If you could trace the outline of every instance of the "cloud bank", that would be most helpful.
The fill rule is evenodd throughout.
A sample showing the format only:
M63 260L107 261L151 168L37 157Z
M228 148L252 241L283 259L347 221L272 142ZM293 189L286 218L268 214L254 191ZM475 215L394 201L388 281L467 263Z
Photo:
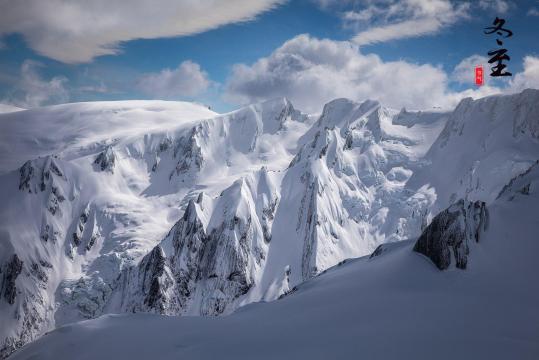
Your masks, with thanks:
M0 2L0 36L15 33L22 34L29 47L44 56L66 63L76 63L87 62L98 56L116 54L120 51L121 42L137 39L147 39L189 35L202 32L227 24L251 20L257 15L273 8L284 0L252 0L248 1L236 0L156 0L152 1L140 0L94 0L90 1L80 0L5 0Z
M449 76L442 68L427 64L416 64L403 61L383 61L378 55L361 53L359 47L349 42L316 39L306 35L300 35L286 42L267 57L261 58L251 65L237 64L233 67L232 72L225 84L225 100L238 104L243 104L261 101L272 97L287 96L299 109L310 112L319 112L325 103L336 98L344 97L359 101L373 99L381 101L384 105L394 108L406 107L411 109L452 108L464 97L480 97L498 93L519 91L527 87L539 87L539 58L529 56L525 59L523 72L515 75L513 80L504 89L487 84L478 88L473 85L473 77L468 77L476 63L486 61L482 56L475 55L462 61ZM449 86L451 82L469 84L469 88L462 91L452 91Z

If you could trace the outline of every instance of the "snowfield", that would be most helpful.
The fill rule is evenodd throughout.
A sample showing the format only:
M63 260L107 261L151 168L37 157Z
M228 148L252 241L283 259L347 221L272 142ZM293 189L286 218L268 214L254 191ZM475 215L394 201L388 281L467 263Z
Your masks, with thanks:
M69 104L0 114L0 323L1 355L5 357L31 341L13 355L13 359L126 358L333 358L447 358L530 359L539 357L539 288L529 275L538 272L536 235L539 188L539 90L528 89L519 94L464 100L451 112L393 110L371 100L357 103L341 98L326 104L320 116L304 114L283 98L251 105L227 114L217 114L201 105L180 102L134 101Z

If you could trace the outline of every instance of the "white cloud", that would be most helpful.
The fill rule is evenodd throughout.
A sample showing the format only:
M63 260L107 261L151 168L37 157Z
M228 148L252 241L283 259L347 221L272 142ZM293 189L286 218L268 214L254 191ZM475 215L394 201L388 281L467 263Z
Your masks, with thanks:
M515 75L511 83L510 89L514 92L521 91L527 88L532 88L539 89L539 57L530 56L526 56L524 59L524 68L523 72L515 74Z
M85 85L79 86L76 90L80 92L99 93L103 94L112 92L108 89L108 88L104 83L102 80L99 84L95 85Z
M139 89L155 98L166 98L193 97L207 90L211 83L206 72L202 70L198 64L188 60L183 62L175 69L164 69L158 73L148 74L142 77L138 84Z
M225 99L238 103L249 103L279 96L287 96L300 109L312 112L320 111L323 104L337 97L345 97L360 101L370 98L379 100L387 106L398 108L405 106L409 108L430 108L436 106L449 107L454 105L458 99L448 96L446 89L448 80L446 73L440 68L429 65L419 65L402 61L384 62L376 55L371 54L365 55L360 52L357 46L350 43L327 40L319 40L303 34L288 41L266 58L262 58L250 66L243 64L234 65L231 75L225 85Z
M483 66L484 72L484 80L486 84L490 81L489 70L488 58L484 56L478 55L473 55L462 60L454 69L451 75L451 80L461 84L471 86L475 84L475 66Z
M347 27L360 28L365 28L353 37L352 41L359 45L366 45L374 43L406 38L416 37L439 32L443 28L449 26L461 19L468 18L468 11L471 5L466 2L454 3L449 0L406 0L402 1L392 0L370 0L363 3L367 4L359 11L348 11L343 13L343 18Z
M539 10L537 8L533 7L529 9L527 13L528 16L539 16Z
M251 65L236 64L224 87L225 91L224 97L226 101L238 104L257 102L276 97L287 96L299 109L309 112L319 112L324 104L336 98L344 97L359 101L370 99L378 100L386 106L398 109L402 107L413 109L429 109L434 107L453 108L462 98L469 97L477 98L500 93L512 93L528 88L539 88L539 57L526 56L524 60L524 71L515 75L513 79L494 87L489 80L487 59L479 55L474 55L462 60L449 75L443 69L427 64L420 65L402 61L384 61L374 54L362 54L358 46L349 42L316 39L306 35L300 35L286 42L267 57L261 58ZM479 87L474 84L474 67L479 64L485 65L485 85ZM468 87L461 91L452 90L450 84L454 82Z
M504 14L505 13L509 10L511 3L510 1L502 0L480 0L479 3L479 7L484 10L492 10L500 14Z
M31 108L49 104L64 103L69 99L69 94L65 86L68 80L64 77L59 76L51 78L50 80L43 79L38 70L43 66L41 63L30 60L25 60L21 66L20 77L11 94L3 102L26 108Z
M362 32L353 37L352 41L353 41L359 45L364 45L392 40L415 37L431 34L437 32L442 27L443 23L439 20L435 18L426 18L424 19L410 20L384 26L376 27L370 29Z
M118 53L121 42L136 39L146 39L190 35L232 23L251 20L258 14L271 9L284 0L156 0L152 1L140 0L94 0L90 1L80 0L5 0L0 3L0 36L15 33L22 34L28 45L39 54L67 63L87 62L98 56Z

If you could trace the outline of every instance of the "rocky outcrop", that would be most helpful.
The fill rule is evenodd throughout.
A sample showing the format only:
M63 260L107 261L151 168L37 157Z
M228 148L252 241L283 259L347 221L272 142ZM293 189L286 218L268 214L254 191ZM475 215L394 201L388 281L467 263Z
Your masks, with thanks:
M194 294L200 271L199 267L202 261L204 254L206 245L209 239L205 232L203 225L197 213L196 204L192 201L190 201L182 219L174 229L172 236L172 243L174 251L174 257L171 258L171 267L176 275L179 298L179 303L181 307L186 307L188 299ZM202 192L196 202L201 203L203 195Z
M13 254L8 262L0 269L1 273L2 281L0 285L0 295L8 304L13 305L15 301L17 294L16 280L21 272L23 267L23 263L16 254Z
M488 228L488 212L485 203L480 201L472 202L465 200L460 200L434 217L431 223L426 227L414 246L413 250L426 256L441 270L447 269L454 262L456 268L462 269L466 269L469 255L471 242L479 242L481 233Z
M66 169L66 164L55 156L47 156L25 162L18 171L19 179L18 188L20 192L17 196L19 202L39 211L32 214L35 221L31 229L20 228L25 234L13 239L20 242L13 250L17 248L17 253L9 256L0 252L3 262L0 266L0 297L10 306L3 306L2 322L5 327L1 330L0 358L6 357L18 348L39 336L53 324L54 305L49 299L55 285L53 265L56 261L55 257L60 254L55 247L59 244L63 244L64 235L61 224L70 217L72 206L72 198L68 200L69 186Z
M142 259L139 265L124 270L116 282L109 306L115 311L130 312L152 312L171 315L191 314L202 315L218 315L226 312L230 305L249 292L256 282L257 269L261 269L266 256L269 241L274 210L278 199L272 189L266 170L262 169L257 179L240 179L227 189L217 199L211 199L200 193L196 200L190 199L181 219L176 223L164 240ZM254 197L265 199L255 202Z
M45 191L49 187L55 187L53 183L54 181L54 176L65 180L65 176L58 165L55 156L48 156L46 157L27 161L19 170L20 177L19 184L19 190L26 191L30 193L36 193Z
M91 208L89 203L84 208L79 216L74 223L70 239L71 241L66 244L66 255L68 255L72 260L77 250L81 253L90 251L96 243L99 236L100 236L95 213Z
M530 167L520 174L512 178L502 189L496 198L498 199L506 195L508 196L509 200L513 200L516 194L529 195L533 191L532 184L539 173L539 159L530 166Z
M117 281L114 290L113 297L119 298L117 306L123 311L130 312L152 312L171 315L181 313L186 309L188 301L194 292L199 276L199 269L201 265L201 259L204 253L204 246L206 236L193 201L191 201L182 217L171 230L161 245L157 245L151 252L142 259L139 265L124 270ZM170 254L165 254L163 247L168 249Z
M108 146L95 158L94 163L95 167L100 171L107 171L113 173L115 165L116 159L116 154L111 146Z
M45 207L52 215L56 215L60 210L60 204L66 200L63 192L58 180L66 181L65 176L61 170L56 158L52 155L39 159L28 161L19 169L20 178L19 179L19 190L35 194L41 193L45 192L46 196L45 203Z
M176 176L187 172L192 169L195 171L199 171L202 167L204 160L202 154L202 150L197 139L201 130L201 126L196 126L192 128L189 136L180 138L174 150L174 158L178 160L175 168ZM170 177L175 173L173 172Z

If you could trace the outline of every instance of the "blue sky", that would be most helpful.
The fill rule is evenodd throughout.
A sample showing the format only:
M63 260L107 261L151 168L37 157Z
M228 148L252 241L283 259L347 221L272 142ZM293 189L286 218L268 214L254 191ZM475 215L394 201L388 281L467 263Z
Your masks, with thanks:
M464 96L478 97L498 92L518 91L525 87L537 87L539 80L539 46L536 37L539 32L539 1L479 0L474 2L442 0L373 0L367 1L299 0L284 2L268 0L251 1L251 8L245 11L245 2L237 0L224 7L207 0L207 8L190 9L188 4L175 10L182 13L162 31L159 20L167 24L166 11L144 16L144 9L131 13L119 4L111 11L107 8L109 1L88 9L80 1L80 15L64 12L58 0L44 0L22 9L15 1L2 2L0 33L3 45L0 50L0 102L29 107L65 102L128 99L158 99L200 101L219 111L228 111L246 103L276 96L288 96L298 107L314 112L334 97L376 98L394 107L449 107ZM515 36L503 41L512 59L507 64L514 77L493 81L478 90L472 82L473 64L486 61L487 51L496 48L495 37L484 35L482 31L496 16L504 18ZM207 14L224 14L219 20L208 20ZM163 9L173 6L170 1L162 0ZM402 24L405 34L391 29ZM183 26L191 20L196 30ZM381 29L382 38L376 39L376 29ZM38 24L24 28L20 23ZM122 14L120 21L110 14ZM101 30L100 19L107 19ZM100 56L102 51L115 53ZM2 20L3 15L13 21Z

